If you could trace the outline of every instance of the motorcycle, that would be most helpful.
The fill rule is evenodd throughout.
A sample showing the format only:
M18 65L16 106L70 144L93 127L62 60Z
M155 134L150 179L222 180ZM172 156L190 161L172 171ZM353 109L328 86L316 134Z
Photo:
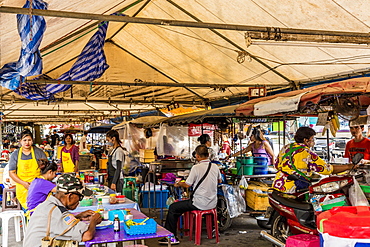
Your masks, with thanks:
M266 212L265 218L269 218L267 225L271 225L271 234L269 234L265 231L261 231L261 236L271 242L276 246L285 246L286 239L291 235L302 234L311 234L318 235L316 223L316 216L326 209L319 207L324 203L330 206L330 202L336 202L340 201L344 204L350 201L348 199L349 195L348 190L354 183L354 178L350 170L350 172L345 175L338 175L327 177L317 181L312 182L308 188L303 191L297 191L297 194L292 197L275 190L269 192L268 196L269 202L271 207ZM363 158L363 154L356 154L352 162L355 166ZM295 180L300 179L295 175L289 175L288 180ZM362 177L362 175L359 175L355 178Z
M216 208L217 210L219 232L223 232L226 230L230 227L232 223L232 219L230 216L228 209L227 202L222 189L222 185L218 185L217 194L217 206ZM225 169L226 168L223 164L219 162L220 171L222 179L222 183L220 184L227 184L226 174Z

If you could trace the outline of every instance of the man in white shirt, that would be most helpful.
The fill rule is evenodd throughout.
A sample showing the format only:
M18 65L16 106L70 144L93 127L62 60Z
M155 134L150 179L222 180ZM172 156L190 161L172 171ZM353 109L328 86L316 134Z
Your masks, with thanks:
M195 155L197 162L199 163L193 166L187 179L185 182L179 182L174 185L176 187L188 188L192 186L196 189L192 199L176 202L170 205L165 223L165 228L173 233L175 237L171 238L171 244L179 244L179 241L176 236L177 232L177 225L178 219L184 212L196 210L207 210L216 208L217 204L217 187L218 183L221 183L221 175L218 166L210 162L208 147L205 145L198 145L195 151ZM210 165L210 168L208 173L199 187L197 185L207 171ZM167 238L159 240L159 244L168 244Z
M88 134L85 130L84 133L80 140L79 149L81 151L87 149L87 134Z

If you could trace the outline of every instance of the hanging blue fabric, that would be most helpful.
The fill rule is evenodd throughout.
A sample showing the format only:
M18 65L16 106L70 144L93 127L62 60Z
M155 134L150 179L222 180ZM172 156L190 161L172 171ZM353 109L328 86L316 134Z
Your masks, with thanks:
M20 87L13 91L20 95L28 99L33 100L54 100L54 96L45 90L45 85L41 85L36 83L28 82L23 82ZM44 75L42 75L34 79L36 80L43 79L47 80L51 80L53 79L48 76Z
M20 55L18 62L6 63L0 71L0 85L9 89L14 90L19 87L20 83L24 81L24 77L38 75L42 73L42 61L39 49L46 27L46 22L42 16L28 15L18 14L17 17L18 30L22 44ZM40 9L47 10L47 3L41 0L32 0L32 9ZM23 8L30 8L30 2L27 0L27 1Z
M108 28L108 22L102 22L94 35L90 39L73 65L71 69L60 76L57 80L68 81L93 81L98 78L102 76L105 70L109 68L106 59L104 52L104 46L107 28ZM69 89L72 85L54 84L48 84L45 88L49 93L53 94L65 91Z

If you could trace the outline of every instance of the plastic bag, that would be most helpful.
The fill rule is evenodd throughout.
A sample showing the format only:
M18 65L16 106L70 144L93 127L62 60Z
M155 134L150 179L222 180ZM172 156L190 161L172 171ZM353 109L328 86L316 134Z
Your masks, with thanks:
M248 183L245 177L243 175L239 182L239 188L242 189L246 190L248 187Z
M237 187L234 188L233 186L229 185L222 184L222 189L225 199L226 197L228 211L230 216L230 218L234 218L240 215L245 209L245 202L243 198L241 197L239 188ZM244 209L243 206L243 201L244 203Z
M353 178L354 182L354 184L350 187L349 192L349 199L351 203L352 206L369 206L369 203L364 193L358 183L354 176Z

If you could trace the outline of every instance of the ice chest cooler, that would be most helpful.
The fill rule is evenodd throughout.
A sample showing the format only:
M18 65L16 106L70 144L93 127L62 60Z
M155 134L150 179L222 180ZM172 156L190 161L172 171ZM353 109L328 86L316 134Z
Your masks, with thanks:
M321 246L328 247L360 247L366 246L370 247L370 207L364 206L348 206L344 207L335 207L318 215L317 220L317 226L320 232L320 236Z

